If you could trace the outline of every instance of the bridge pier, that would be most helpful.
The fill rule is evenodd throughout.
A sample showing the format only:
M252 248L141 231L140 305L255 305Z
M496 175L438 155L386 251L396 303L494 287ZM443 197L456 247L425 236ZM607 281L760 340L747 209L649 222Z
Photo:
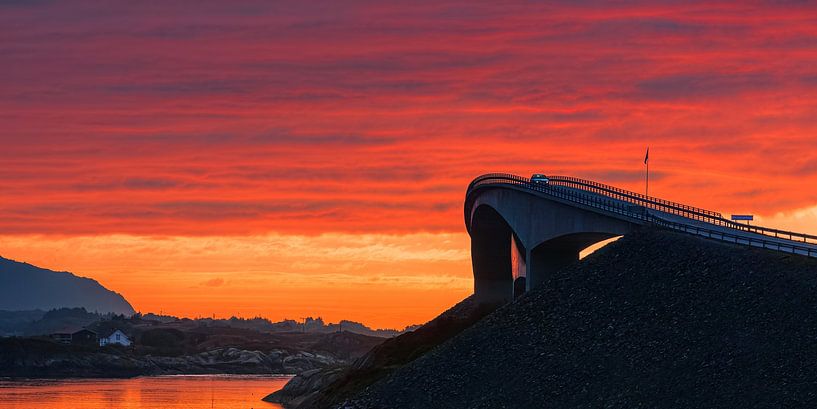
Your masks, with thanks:
M579 260L579 252L582 250L566 246L551 246L543 245L527 252L527 266L526 277L527 291L540 286L550 277L551 277L559 270Z
M503 304L511 301L525 291L549 284L555 273L578 260L580 251L597 242L629 232L636 224L602 212L598 213L581 205L575 206L562 202L557 198L541 197L538 193L524 191L525 187L513 186L506 188L485 188L472 202L466 201L466 221L471 240L471 251L474 279L475 298L480 303Z
M527 276L526 257L527 252L517 237L514 235L511 240L511 260L513 284L513 298L515 299L523 294L527 291L526 276Z
M471 244L472 264L474 276L474 293L479 303L502 304L512 301L514 296L514 260L512 254L515 239L512 230L505 220L493 209L486 207L478 209L471 235Z

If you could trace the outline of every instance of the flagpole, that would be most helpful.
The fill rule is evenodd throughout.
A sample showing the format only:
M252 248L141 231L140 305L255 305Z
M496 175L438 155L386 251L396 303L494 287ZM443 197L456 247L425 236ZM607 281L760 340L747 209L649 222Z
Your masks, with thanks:
M647 160L646 167L646 182L645 195L648 196L650 195L648 194L649 188L649 160Z
M649 147L647 147L644 162L646 166L646 172L645 179L646 177L645 192L645 196L649 196Z

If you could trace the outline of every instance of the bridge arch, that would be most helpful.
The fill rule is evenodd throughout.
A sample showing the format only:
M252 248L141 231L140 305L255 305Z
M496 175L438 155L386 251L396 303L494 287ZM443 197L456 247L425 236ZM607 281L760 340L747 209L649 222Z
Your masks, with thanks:
M476 299L483 302L505 302L513 298L513 279L525 275L527 289L542 285L553 272L578 259L581 250L594 243L626 234L639 226L647 225L724 242L817 258L817 235L740 224L724 218L721 213L645 195L587 180L565 176L548 176L547 180L533 180L513 174L483 174L469 184L464 207L466 228L471 236Z
M471 249L475 296L480 302L497 303L508 302L520 293L520 283L524 283L524 289L529 290L540 285L556 271L579 259L579 252L593 244L631 231L636 225L629 221L542 196L533 191L504 186L483 189L468 199L466 205L466 223L471 239Z

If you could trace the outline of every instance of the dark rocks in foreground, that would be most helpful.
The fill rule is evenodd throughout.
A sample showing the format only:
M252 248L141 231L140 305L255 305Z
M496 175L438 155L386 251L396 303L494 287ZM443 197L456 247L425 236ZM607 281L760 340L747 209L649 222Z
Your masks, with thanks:
M344 368L330 368L302 373L291 380L283 389L267 396L264 400L284 404L289 408L306 409L320 409L327 408L357 394L366 387L389 374L394 370L410 362L464 330L495 309L496 306L476 304L473 297L468 297L427 323L412 331L387 340L356 360L351 366Z
M291 379L283 388L264 397L263 400L268 402L284 404L289 408L294 408L310 406L315 400L320 398L321 392L327 390L332 384L337 382L344 378L349 370L349 367L334 367L332 368L318 369L302 372Z
M643 230L625 237L576 264L553 275L541 288L498 310L459 335L374 384L339 408L505 408L566 407L669 408L817 407L817 260L756 249L734 246L663 231Z

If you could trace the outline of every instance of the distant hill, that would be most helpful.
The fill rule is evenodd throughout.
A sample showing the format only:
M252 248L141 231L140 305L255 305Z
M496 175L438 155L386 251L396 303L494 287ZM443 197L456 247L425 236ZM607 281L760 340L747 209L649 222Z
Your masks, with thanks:
M121 295L107 289L94 280L76 276L68 272L58 272L11 260L0 257L0 310L48 310L65 307L82 307L91 312L111 313L130 315L135 312L130 303Z
M209 326L251 329L266 332L289 332L322 333L327 334L341 332L349 332L358 334L383 338L390 338L415 329L419 326L409 326L402 330L390 329L374 329L356 321L342 320L338 323L325 323L323 319L308 317L301 322L290 319L274 322L264 317L242 318L234 316L228 319L198 318L192 321ZM170 322L177 321L182 318L168 315L157 315L153 313L148 313L141 316L145 321ZM2 316L0 316L0 322L2 322Z

